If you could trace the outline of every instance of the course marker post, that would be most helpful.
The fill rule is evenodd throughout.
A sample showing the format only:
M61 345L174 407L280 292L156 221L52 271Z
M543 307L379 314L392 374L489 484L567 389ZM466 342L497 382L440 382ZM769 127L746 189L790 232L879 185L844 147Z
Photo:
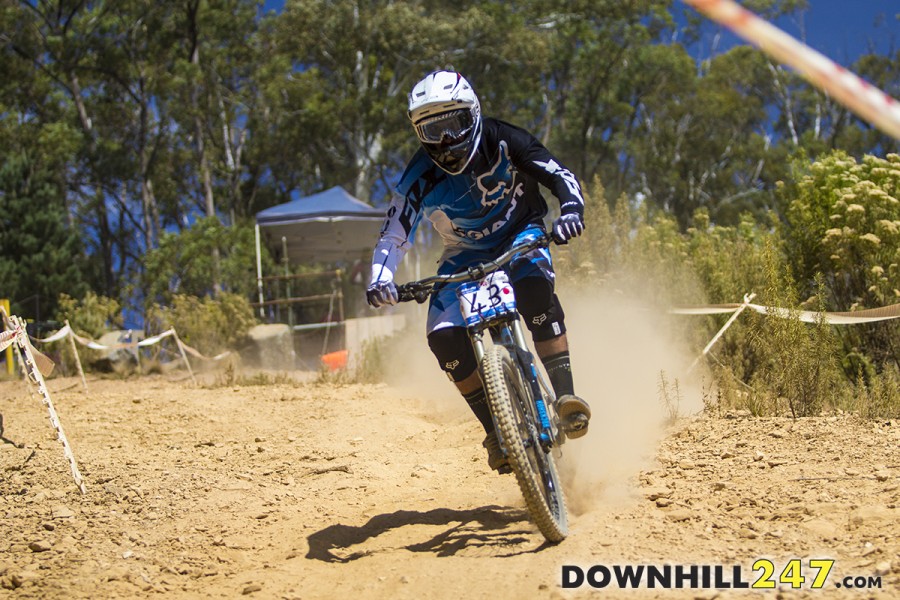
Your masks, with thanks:
M707 355L713 346L733 323L741 313L749 306L751 301L756 295L754 292L744 296L744 301L715 335L693 362L685 373L690 374L699 362L701 358Z
M74 332L68 320L65 320L65 326L69 329L67 337L69 340L71 348L76 364L85 392L88 392L85 375L75 343Z
M173 335L180 353L192 380L195 385L198 383L195 377L188 358L187 357L184 346L182 342L177 334L174 329L172 329Z
M82 494L86 494L86 489L74 456L52 401L40 368L31 347L26 330L24 322L14 315L9 315L8 320L16 331L16 342L24 358L23 363L28 380L36 385L49 414L49 420L56 431L58 439L63 445L64 455L68 461L75 482ZM43 370L48 370L45 364Z
M6 366L8 375L12 375L14 372L13 355L14 357L12 346L8 346L5 351ZM2 307L3 312L6 316L10 314L10 304L9 299L0 299L0 307Z

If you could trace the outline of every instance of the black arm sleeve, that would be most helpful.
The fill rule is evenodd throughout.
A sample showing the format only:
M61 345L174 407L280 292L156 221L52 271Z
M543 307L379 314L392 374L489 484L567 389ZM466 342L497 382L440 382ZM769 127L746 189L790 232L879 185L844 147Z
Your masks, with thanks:
M497 120L500 127L500 137L508 142L512 162L522 171L550 190L559 201L562 214L576 213L584 215L584 202L580 183L573 173L556 159L544 145L531 134L522 128Z

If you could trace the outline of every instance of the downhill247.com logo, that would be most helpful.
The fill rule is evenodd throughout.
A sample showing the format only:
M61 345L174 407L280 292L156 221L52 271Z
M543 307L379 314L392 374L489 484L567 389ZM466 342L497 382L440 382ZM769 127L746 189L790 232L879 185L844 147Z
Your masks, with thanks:
M789 559L780 570L771 559L759 559L754 562L751 571L755 575L749 576L741 565L627 565L594 565L588 568L572 565L563 565L561 575L563 588L579 588L586 585L596 589L611 588L627 589L648 588L677 589L773 589L777 587L820 589L826 586L835 561L831 559L810 559L805 563L800 559ZM881 588L881 576L851 575L834 579L833 585L837 588L866 589Z

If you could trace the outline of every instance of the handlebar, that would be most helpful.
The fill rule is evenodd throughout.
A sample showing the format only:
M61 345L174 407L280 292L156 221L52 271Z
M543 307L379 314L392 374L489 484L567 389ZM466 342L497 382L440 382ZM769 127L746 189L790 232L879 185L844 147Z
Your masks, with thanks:
M437 284L441 284L468 281L475 281L482 278L488 274L499 270L518 254L539 248L548 247L553 238L548 233L544 233L533 240L512 247L495 259L474 265L461 272L453 274L436 275L399 285L397 289L400 303L414 300L419 303L424 303L432 292Z

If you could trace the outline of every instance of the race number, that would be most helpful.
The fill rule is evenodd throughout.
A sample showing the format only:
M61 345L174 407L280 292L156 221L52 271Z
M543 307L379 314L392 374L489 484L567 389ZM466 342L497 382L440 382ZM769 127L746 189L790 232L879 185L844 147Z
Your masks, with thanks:
M500 315L508 314L515 311L516 307L515 298L512 286L506 273L502 271L497 271L476 282L471 282L463 284L458 291L461 312L467 326L472 326Z

